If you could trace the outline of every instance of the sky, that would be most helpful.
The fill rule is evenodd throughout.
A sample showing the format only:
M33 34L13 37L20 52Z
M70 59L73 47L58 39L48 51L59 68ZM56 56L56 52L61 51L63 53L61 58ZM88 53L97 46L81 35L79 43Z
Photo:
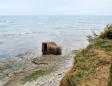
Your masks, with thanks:
M0 15L112 15L112 0L0 0Z

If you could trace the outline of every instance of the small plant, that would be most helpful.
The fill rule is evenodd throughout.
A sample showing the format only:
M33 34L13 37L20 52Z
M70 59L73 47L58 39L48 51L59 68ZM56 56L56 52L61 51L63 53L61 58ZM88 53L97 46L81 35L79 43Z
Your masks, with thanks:
M88 57L95 56L95 54L93 53L88 53L86 56Z
M68 76L67 83L68 81L68 86L77 86L80 82L81 81L85 79L87 75L86 71L80 69L76 71L74 71L76 72Z
M77 86L79 81L78 79L78 83L74 75L72 74L70 74L67 78L67 83L68 85L66 86Z
M99 44L105 43L109 41L108 39L100 39L99 38L98 43L101 43Z
M101 46L104 48L107 47L112 47L112 43L107 43Z
M112 25L107 25L107 27L106 27L104 32L100 34L102 35L99 36L99 38L106 39L104 38L111 39L112 39Z
M80 69L85 70L87 69L85 64L80 64Z
M81 79L79 80L84 80L87 75L86 71L81 69L79 70L77 70L75 74L76 77L79 78Z
M87 39L90 44L94 44L94 43L98 37L98 36L95 32L91 32L93 33L93 36L89 35L86 37L89 39Z
M94 48L94 44L92 43L88 45L88 48Z
M109 43L109 39L106 39L98 38L96 42L95 43L96 48L97 47L101 47L107 43Z
M112 64L111 62L110 72L108 80L108 82L107 86L112 86Z
M89 47L82 49L81 52L82 55L85 56L89 49Z
M103 59L100 55L98 58L98 62L97 60L96 65L98 65L103 62Z
M86 57L82 56L77 56L79 57L75 57L75 62L85 62L86 61Z
M95 63L93 61L88 67L87 73L88 75L92 73L93 72L95 67Z
M38 77L49 74L54 71L52 70L39 70L29 76L26 76L23 81L23 85L24 84L29 81L30 82L37 79Z

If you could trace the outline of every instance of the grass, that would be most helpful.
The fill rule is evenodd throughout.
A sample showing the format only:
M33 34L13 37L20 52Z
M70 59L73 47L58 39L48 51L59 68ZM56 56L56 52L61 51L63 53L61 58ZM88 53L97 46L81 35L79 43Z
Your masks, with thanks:
M37 79L37 78L43 76L44 75L51 74L49 73L53 72L53 70L39 70L33 73L29 76L26 76L23 81L23 84L27 83L25 82L30 82Z
M106 39L100 39L96 42L96 46L103 49L103 50L107 52L112 51L112 40Z
M101 52L100 51L100 50L107 51L107 49L109 53L110 49L112 52L112 35L111 37L112 33L112 24L109 28L108 26L107 29L102 33L101 34L101 35L97 37L95 42L94 43L90 43L87 47L81 50L75 55L74 60L74 64L72 68L65 76L62 80L61 84L59 85L62 86L76 86L80 84L80 82L84 81L88 76L89 75L92 73L94 73L94 70L104 62L104 57L100 56L100 53L99 54L95 52L99 51L97 52ZM112 79L111 80L109 83L111 83L111 85L107 85L109 86L112 86ZM112 72L110 76L111 76L111 79L112 77ZM112 71L112 66L111 68L111 73Z
M92 43L88 45L88 48L94 48L94 44Z
M104 39L107 38L108 39L112 39L111 35L112 33L112 25L108 26L107 26L104 32L103 31L99 37L100 38Z
M81 70L77 70L75 73L75 74L68 75L70 76L68 77L67 81L69 85L70 86L76 86L81 82L79 81L84 80L87 75L87 73L85 71Z
M110 73L107 86L112 86L112 64L111 62Z
M73 73L70 73L67 77L67 83L68 85L66 86L76 86L82 81L86 79L89 74L93 73L95 68L100 64L103 62L103 58L100 56L95 55L95 53L91 51L91 48L88 49L88 47L87 48L88 50L86 52L85 54L84 49L85 51L86 49L85 49L84 48L82 53L81 51L79 55L79 53L75 56L74 61ZM97 58L97 60L93 60L94 58L93 57ZM88 59L91 59L89 62ZM89 57L91 58L88 58Z
M86 60L87 59L83 56L78 56L76 57L75 58L75 62L73 63L81 62L85 62Z
M106 39L98 38L94 45L98 47L102 47L104 44L109 43L109 39Z
M100 39L99 38L98 43L101 44L105 43L109 41L108 39Z
M78 64L78 68L77 66L76 71L75 70L72 74L68 75L67 82L69 85L66 86L76 86L82 81L86 79L89 74L93 73L95 68L100 64L103 62L103 58L102 57L98 57L98 60L89 62L89 66L87 63L87 61L82 63ZM78 60L81 61L83 60Z
M104 48L109 47L111 47L112 49L112 44L111 43L107 43L101 46Z
M98 65L103 62L103 57L99 56L97 62L96 60L96 65Z
M87 53L86 57L87 56L88 57L95 56L95 54L93 53Z

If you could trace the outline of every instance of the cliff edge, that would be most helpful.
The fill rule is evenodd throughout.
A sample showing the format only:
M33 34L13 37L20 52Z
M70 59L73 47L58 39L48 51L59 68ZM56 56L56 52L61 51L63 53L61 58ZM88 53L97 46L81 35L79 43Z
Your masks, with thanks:
M73 66L70 70L70 71L66 73L66 74L63 78L60 83L60 86L112 86L112 68L111 63L112 59L111 61L112 53L112 25L107 25L107 26L104 31L105 32L103 32L98 36L92 39L92 43L91 41L90 43L87 47L83 49L78 51L74 58L74 62Z

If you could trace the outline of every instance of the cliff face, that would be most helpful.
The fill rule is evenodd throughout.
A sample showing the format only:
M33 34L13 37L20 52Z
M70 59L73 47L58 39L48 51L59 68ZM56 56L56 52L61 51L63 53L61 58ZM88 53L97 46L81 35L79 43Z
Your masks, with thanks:
M105 86L109 85L107 86L112 86L112 78L111 80L112 76L112 67L110 67L111 65L112 48L112 25L108 26L107 26L105 30L101 34L101 35L96 38L95 39L95 40L90 43L86 48L78 51L74 58L74 64L70 71L67 73L66 74L63 78L60 83L60 86Z

